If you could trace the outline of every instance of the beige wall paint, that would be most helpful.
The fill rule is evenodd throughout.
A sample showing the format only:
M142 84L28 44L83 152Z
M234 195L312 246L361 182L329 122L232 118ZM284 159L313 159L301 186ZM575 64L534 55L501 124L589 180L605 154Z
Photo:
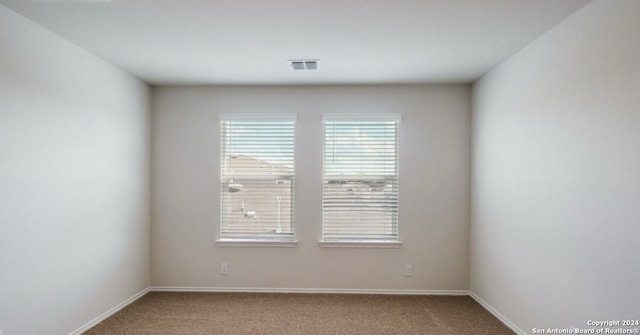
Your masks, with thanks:
M471 290L529 334L533 327L587 327L587 320L606 320L637 319L640 315L640 252L638 248L640 228L640 1L594 1L486 75L473 86L473 164L471 250Z
M153 113L152 284L159 286L286 288L393 289L420 290L468 290L469 157L470 91L469 86L312 86L308 87L161 87L153 89ZM321 226L322 113L401 113L403 117L400 138L400 234L404 243L400 249L346 249L322 248L318 246ZM296 230L299 243L296 248L278 248L220 247L215 244L219 228L219 132L218 113L297 113L296 176ZM403 277L404 264L414 264L414 277ZM229 276L220 275L220 262L229 263Z
M147 287L150 282L149 169L150 137L150 92L146 85L10 10L0 4L0 329L7 335L68 334Z

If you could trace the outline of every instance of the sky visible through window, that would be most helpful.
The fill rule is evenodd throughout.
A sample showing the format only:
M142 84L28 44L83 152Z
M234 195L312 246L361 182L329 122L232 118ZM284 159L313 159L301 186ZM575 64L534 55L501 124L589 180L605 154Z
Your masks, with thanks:
M325 126L325 163L325 175L395 175L397 167L396 161L397 139L397 123L392 121L326 121Z
M294 146L290 140L294 135L294 121L228 121L223 128L223 132L227 132L226 141L223 145L230 156L247 156L273 164L283 165L289 168L293 168L293 161L285 157L293 157Z

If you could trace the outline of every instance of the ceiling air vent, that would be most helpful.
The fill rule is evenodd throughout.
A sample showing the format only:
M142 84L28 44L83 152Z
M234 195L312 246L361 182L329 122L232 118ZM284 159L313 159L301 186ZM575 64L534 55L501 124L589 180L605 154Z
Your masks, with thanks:
M318 68L319 59L295 59L293 60L289 60L290 65L293 70L317 70Z

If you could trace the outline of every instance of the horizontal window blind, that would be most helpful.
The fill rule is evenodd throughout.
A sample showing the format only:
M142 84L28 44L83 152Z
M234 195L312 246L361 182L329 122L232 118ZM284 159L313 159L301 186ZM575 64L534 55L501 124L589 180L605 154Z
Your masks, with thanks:
M398 241L398 141L399 119L386 120L378 118L369 118L359 121L324 118L323 209L322 241Z
M295 181L294 164L295 140L295 120L266 120L262 118L252 120L248 117L243 117L238 120L227 118L221 119L221 217L220 240L293 240L295 235L294 226Z

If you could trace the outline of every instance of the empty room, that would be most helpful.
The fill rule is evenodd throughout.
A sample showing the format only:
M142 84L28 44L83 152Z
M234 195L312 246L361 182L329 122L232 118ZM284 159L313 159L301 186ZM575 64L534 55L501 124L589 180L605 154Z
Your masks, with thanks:
M0 335L235 334L405 334L409 335L639 334L640 313L640 0L320 0L0 0Z

